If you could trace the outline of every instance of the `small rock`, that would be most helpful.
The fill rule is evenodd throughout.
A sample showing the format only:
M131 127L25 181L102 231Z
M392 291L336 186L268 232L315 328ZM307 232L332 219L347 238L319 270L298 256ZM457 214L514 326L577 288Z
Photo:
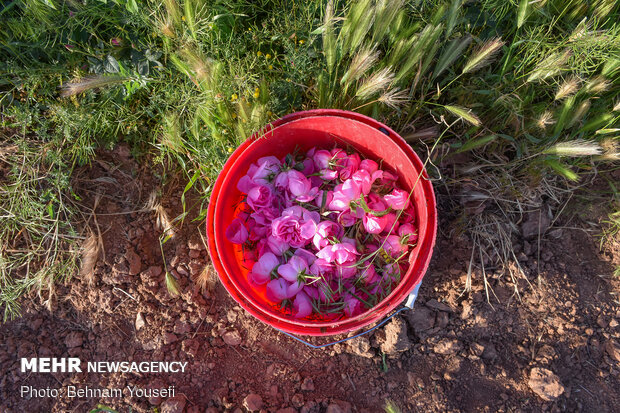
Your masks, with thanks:
M191 276L195 278L196 277L201 273L204 267L204 263L196 259L192 259L189 264L189 268Z
M614 318L613 317L609 323L609 327L613 329L614 328L615 328L619 325L618 321Z
M475 355L477 356L481 356L484 351L484 346L478 343L473 343L470 348L471 352Z
M142 265L141 258L132 248L128 248L125 256L129 264L129 269L128 271L130 275L136 275L140 273Z
M315 389L315 387L312 379L308 377L304 379L301 386L301 390L306 391L314 391Z
M304 406L301 408L300 413L319 413L319 405L314 401L307 401Z
M164 344L170 344L175 342L178 340L177 336L173 333L169 332L165 332L163 340L164 340Z
M66 336L64 341L67 348L71 348L80 347L83 343L83 334L80 332L75 331L71 332Z
M346 352L352 354L367 358L371 358L375 356L371 349L371 345L369 339L366 337L362 336L346 341Z
M235 323L238 317L238 316L237 312L231 309L227 311L227 319L230 324Z
M254 393L250 393L243 401L243 406L248 410L252 412L257 411L259 411L263 406L263 401L260 395Z
M532 391L545 401L553 401L559 397L564 391L564 387L560 381L559 377L549 370L541 368L533 368L530 373L528 384Z
M179 334L185 334L189 332L191 330L189 325L187 323L180 320L177 320L173 328L174 333Z
M433 328L435 324L435 313L428 308L420 306L412 311L408 312L407 319L409 323L416 333L418 334L421 332L429 330Z
M199 237L191 237L188 241L188 249L201 251L205 249L204 243L202 241Z
M491 361L497 358L497 352L494 345L492 344L487 344L489 345L485 346L484 350L481 356L483 359Z
M187 354L193 357L197 357L200 346L200 341L195 339L187 339L189 340L184 340L182 343L182 351Z
M327 413L344 413L344 412L340 407L338 404L333 403L329 405L328 406L326 412Z
M141 312L138 312L136 316L135 325L136 331L138 331L144 327L145 325L145 321L143 316Z
M159 277L162 273L163 271L161 266L151 266L143 273L147 279L155 279Z
M549 227L551 223L551 219L548 213L543 209L535 211L528 213L526 218L522 225L522 232L523 238L528 239L532 239L536 238L540 235L544 234Z
M296 411L295 409L291 407L288 407L286 408L279 409L275 412L278 413L296 413Z
M458 353L462 348L462 344L458 340L454 339L443 339L436 344L433 349L435 353L445 355L452 355Z
M161 404L160 413L182 413L185 407L186 402L184 398L179 397L179 398L175 397L165 401Z
M228 345L233 346L237 346L241 344L242 340L240 334L235 330L229 330L231 331L226 331L222 336L223 341Z
M464 320L468 319L471 316L472 312L472 308L471 304L467 302L463 302L462 305L463 308L462 311L460 318Z
M351 404L347 402L338 400L334 400L334 402L328 405L326 412L327 413L349 413L352 411L351 408Z
M384 330L385 335L385 339L381 344L381 350L386 354L390 356L395 356L400 353L409 350L411 346L411 344L407 335L406 326L405 322L400 317L394 317L390 323L388 323Z
M449 318L447 313L445 312L439 312L437 315L437 327L442 330L446 328L449 322Z
M295 408L301 408L304 404L304 399L302 394L295 394L291 399L291 402Z
M425 303L426 306L430 308L438 311L449 312L453 312L452 308L447 305L444 303L439 302L435 299L431 299Z
M197 250L193 249L192 248L189 252L188 256L193 259L194 258L199 258L201 256L201 252Z
M609 356L611 358L616 361L620 362L620 346L616 341L612 340L608 340L605 344L604 346L605 350Z

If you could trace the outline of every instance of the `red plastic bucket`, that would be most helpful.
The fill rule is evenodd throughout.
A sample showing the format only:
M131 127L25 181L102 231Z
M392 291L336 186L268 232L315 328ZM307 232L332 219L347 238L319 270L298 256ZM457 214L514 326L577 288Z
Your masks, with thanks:
M322 109L290 114L272 123L243 143L229 158L215 183L208 208L207 221L208 248L215 268L224 286L234 299L249 313L269 325L289 333L311 335L334 335L359 329L383 318L403 301L421 280L429 264L436 236L437 222L435 199L433 189L419 158L402 138L392 130L374 119L353 112ZM231 243L224 235L227 227L234 217L244 195L235 187L240 178L247 173L249 165L261 157L271 155L282 157L296 149L304 151L316 146L332 149L335 144L342 147L352 147L367 158L383 161L383 166L398 173L401 187L409 192L413 188L412 202L415 206L418 231L418 243L410 255L408 269L400 283L389 296L376 306L355 317L338 320L313 321L296 319L282 311L265 296L265 289L250 285L247 276L252 264L244 260L241 246Z

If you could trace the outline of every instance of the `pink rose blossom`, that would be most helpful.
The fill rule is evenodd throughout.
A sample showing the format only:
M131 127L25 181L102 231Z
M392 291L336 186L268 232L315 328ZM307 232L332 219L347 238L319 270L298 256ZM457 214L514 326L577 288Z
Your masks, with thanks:
M286 264L280 265L278 268L278 274L288 281L291 282L295 282L299 280L300 276L308 272L308 264L304 259L297 256L292 256Z
M387 221L386 216L376 216L370 213L366 213L363 218L363 223L364 227L368 233L373 234L378 234L382 232L386 225Z
M310 180L305 177L302 173L296 170L291 170L287 172L287 188L294 198L295 199L302 202L308 202L313 200L316 196L318 192L318 187L312 187Z
M307 294L301 291L296 295L293 305L293 314L295 318L302 318L306 317L311 314L313 309L312 304L310 298Z
M267 244L269 248L275 255L281 256L285 253L284 252L288 250L290 246L287 242L281 240L281 239L277 238L272 235L269 235L267 239Z
M249 285L256 288L264 284L267 298L273 302L292 310L292 317L301 319L312 316L316 310L323 320L337 320L344 316L353 317L367 310L369 303L373 303L396 285L410 260L405 256L417 243L417 229L415 225L415 210L407 192L398 186L398 177L389 171L380 169L378 163L337 147L327 150L314 147L304 153L289 154L281 157L269 156L261 158L249 166L246 174L237 181L237 189L246 196L234 219L226 229L226 238L237 244L244 244L243 257L254 263L248 276ZM340 312L331 312L330 308L341 308ZM379 247L386 251L379 254Z
M260 209L269 207L272 205L274 197L272 191L268 186L262 185L258 185L251 187L247 194L247 202L254 211L259 211Z
M386 203L390 207L395 210L399 210L407 208L409 201L409 193L403 190L399 189L394 189L390 194L384 195L383 199Z
M398 258L403 252L407 250L407 246L402 244L401 245L401 240L399 236L395 235L388 235L385 240L385 242L383 245L384 250L391 256L394 258Z
M316 232L313 238L313 243L315 247L319 250L330 244L328 239L335 238L336 240L340 240L344 234L344 230L341 225L335 222L331 221L322 221L317 225Z
M371 175L378 170L378 166L377 162L374 161L369 159L365 159L360 162L359 169L367 171Z
M359 155L356 153L345 157L344 160L344 165L339 173L340 179L344 181L345 180L350 178L358 169L361 161Z
M329 205L329 210L340 211L346 211L350 209L350 205L351 201L354 201L360 198L361 192L361 188L359 184L352 179L347 179L344 183L335 187L334 191L334 195L332 200Z
M306 214L305 211L301 217L292 210L297 207L291 207L284 211L281 217L275 219L272 223L272 235L277 239L286 243L295 248L300 248L306 245L316 232L316 222L312 219L303 219L306 218L310 218L310 213Z
M257 262L253 266L250 275L251 280L256 284L261 285L267 283L271 278L271 273L280 263L277 257L273 253L267 252L261 256Z
M326 150L316 150L312 157L317 170L324 170L329 168L329 164L332 158L332 154Z
M354 241L350 239L345 237L342 242L337 244L329 245L323 248L317 253L317 257L321 258L329 262L335 262L339 264L342 264L349 261L355 260L358 254Z
M267 298L273 301L279 302L283 300L288 298L287 288L289 287L289 283L285 280L281 278L275 279L268 282L266 289L266 294Z
M231 223L226 230L226 238L231 242L235 244L242 244L246 242L248 238L249 233L244 224L240 219L236 218Z

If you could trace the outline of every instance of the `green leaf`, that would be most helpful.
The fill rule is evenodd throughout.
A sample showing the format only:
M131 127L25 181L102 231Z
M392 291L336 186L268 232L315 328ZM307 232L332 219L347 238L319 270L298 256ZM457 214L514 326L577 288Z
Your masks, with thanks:
M120 70L119 64L117 60L112 56L111 55L107 55L105 60L104 63L104 70L109 73L118 73Z
M138 7L136 0L126 0L125 6L127 10L133 14L137 14L139 10Z
M457 17L462 4L462 0L453 0L447 15L446 24L446 28L445 37L448 38L452 32L456 24Z
M142 76L147 76L149 73L149 65L148 61L142 60L143 61L139 61L136 65L137 72Z
M552 168L555 172L564 177L570 180L575 182L579 180L579 176L572 170L555 159L550 158L543 161L544 164Z
M599 129L599 128L607 126L615 117L610 113L606 113L594 119L593 119L588 122L581 128L579 132L588 132Z
M475 126L480 126L481 122L479 118L469 109L457 106L445 105L444 108L448 111L460 118L466 121Z
M529 3L529 0L521 0L518 7L517 18L517 27L520 28L523 24L524 23L527 16Z
M489 135L476 139L467 141L465 144L455 151L455 153L460 153L481 147L491 142L496 139L497 135Z

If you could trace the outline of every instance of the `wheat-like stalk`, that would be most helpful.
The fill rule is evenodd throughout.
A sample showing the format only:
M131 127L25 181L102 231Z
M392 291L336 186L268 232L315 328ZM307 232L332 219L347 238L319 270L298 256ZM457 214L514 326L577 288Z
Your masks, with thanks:
M463 74L475 71L489 64L495 55L505 43L499 37L487 41L481 46L475 50L468 60L463 69Z
M541 114L541 115L537 121L536 124L541 130L545 130L547 125L550 125L556 123L553 119L552 113L550 111L546 111Z
M585 100L578 106L573 115L568 125L570 127L579 122L588 111L589 110L591 105L590 100Z
M587 93L595 94L604 92L604 91L608 90L611 84L609 81L602 76L597 76L592 79L586 83L585 89Z
M94 277L94 272L100 250L100 245L97 238L93 232L90 232L83 244L82 249L82 256L80 272L80 277L92 284Z
M379 70L363 81L359 88L358 88L355 96L363 100L367 99L388 88L394 80L394 75L392 72L390 66Z
M130 79L130 78L122 76L107 76L100 75L96 76L92 76L79 79L65 84L60 87L60 95L63 97L67 97L77 95L91 89L106 87L123 83Z
M568 96L572 95L578 90L580 85L580 81L579 77L575 76L571 76L562 83L562 84L558 89L555 96L555 100L560 100Z
M366 73L369 69L373 67L378 60L379 54L375 47L366 47L360 49L353 58L349 67L341 79L341 85L349 84L357 80Z
M526 82L532 82L536 80L544 80L560 73L565 67L571 55L570 49L559 52L553 53L539 63L529 76Z
M580 139L557 143L544 151L547 154L551 154L563 157L569 157L590 156L599 155L602 153L602 149L598 142L587 141Z
M398 88L393 88L388 90L379 97L378 101L394 109L396 109L402 106L407 103L410 99L408 90L401 90Z

